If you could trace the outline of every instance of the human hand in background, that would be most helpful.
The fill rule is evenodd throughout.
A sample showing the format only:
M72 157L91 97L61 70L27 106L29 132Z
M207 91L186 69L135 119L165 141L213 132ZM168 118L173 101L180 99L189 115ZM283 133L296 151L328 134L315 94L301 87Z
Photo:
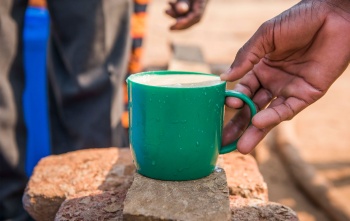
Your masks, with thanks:
M207 2L207 0L178 0L175 2L169 2L170 8L171 9L166 10L166 14L176 19L176 22L169 28L172 30L181 30L186 29L190 27L199 22L203 15Z
M244 132L249 120L249 108L244 108L224 127L223 145L231 142L241 134L237 147L240 152L245 154L251 152L254 148L265 136L271 129L283 121L291 119L302 110L322 97L337 78L341 75L348 65L350 60L350 0L305 0L272 19L265 22L237 53L236 57L229 70L221 75L222 80L231 81L240 80L234 89L250 96L258 108L258 113L252 118L252 124ZM231 108L241 108L243 104L241 100L234 98L226 98L226 104Z

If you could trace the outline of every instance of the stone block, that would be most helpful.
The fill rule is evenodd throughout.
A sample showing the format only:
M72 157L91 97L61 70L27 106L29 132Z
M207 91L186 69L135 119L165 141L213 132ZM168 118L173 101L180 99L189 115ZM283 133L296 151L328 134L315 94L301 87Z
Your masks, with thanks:
M210 67L205 61L201 48L193 45L182 45L177 43L173 43L171 46L173 54L172 59L169 61L168 70L187 71L198 72L207 73L211 73Z
M254 199L243 198L239 196L230 196L230 208L232 213L231 218L232 221L247 221L245 220L254 221L299 221L297 214L290 208L280 204L271 202L266 202L262 200Z
M119 221L123 220L122 214L123 206L123 202L126 195L127 189L123 190L113 191L103 191L99 190L84 192L71 196L62 203L55 217L55 221L69 221L73 220L94 221L98 220Z
M42 159L35 168L33 173L27 185L23 198L23 203L24 207L33 218L38 221L45 220L54 220L56 214L61 204L64 200L81 192L100 190L103 191L115 191L127 189L131 184L134 171L134 166L129 148L101 148L99 149L91 149L81 150L59 155L53 155Z
M209 220L246 220L259 221L272 220L279 221L285 220L298 221L298 216L289 208L279 204L268 202L267 195L267 189L256 163L253 157L236 153L232 153L220 156L218 164L226 170L226 177L223 169L216 169L210 176L198 180L177 182L153 180L134 173L134 167L129 149L109 148L97 149L82 150L56 156L50 156L40 161L28 183L23 199L25 209L37 220L54 220L58 221L75 220L131 220L135 221L144 220ZM129 192L127 192L132 182L133 175L135 179Z
M237 152L232 152L227 154L219 156L218 162L218 166L221 167L225 170L227 179L227 183L230 191L230 195L236 196L240 196L244 198L261 199L259 200L268 201L268 191L267 186L262 177L255 159L250 155L244 155Z
M161 181L148 178L136 173L134 177L134 181L127 194L124 204L124 208L123 212L124 220L131 221L157 220L174 221L180 220L193 221L206 221L219 220L221 221L230 220L229 195L226 180L225 171L218 167L211 175L201 179L189 181Z

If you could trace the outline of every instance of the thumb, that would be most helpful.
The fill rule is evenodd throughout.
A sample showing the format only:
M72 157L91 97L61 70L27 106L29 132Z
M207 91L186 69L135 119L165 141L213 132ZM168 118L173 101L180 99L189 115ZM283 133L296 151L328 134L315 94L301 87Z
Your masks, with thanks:
M185 13L189 12L190 8L190 4L189 0L178 0L175 4L175 9L178 14L182 15L183 14L187 14Z
M264 56L274 50L273 35L273 30L274 26L271 21L267 21L259 27L259 28L251 38L241 47L237 53L235 58L229 69L224 73L220 75L221 80L228 81L233 81L237 80L241 78L248 72L253 69L254 65L258 63Z

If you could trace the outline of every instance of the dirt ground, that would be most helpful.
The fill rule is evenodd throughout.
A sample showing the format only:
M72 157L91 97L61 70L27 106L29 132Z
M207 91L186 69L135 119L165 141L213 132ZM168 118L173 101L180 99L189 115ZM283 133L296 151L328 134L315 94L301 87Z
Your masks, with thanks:
M324 213L305 196L303 192L298 189L290 175L286 170L279 157L273 147L269 146L269 137L256 148L257 154L256 158L258 162L260 170L268 187L269 195L269 200L271 201L280 203L289 207L296 211L300 220L301 221L332 221L327 218L326 214Z
M290 123L294 125L298 139L298 150L304 160L314 167L319 174L323 175L340 194L346 200L347 204L343 210L350 215L350 156L349 152L350 144L350 118L348 115L350 111L350 89L349 85L350 79L350 68L348 68L338 80L334 83L325 96L300 114Z
M151 65L163 65L167 63L170 57L170 52L169 43L172 42L184 44L200 46L203 51L206 61L210 63L231 64L237 51L249 38L263 22L275 16L298 2L295 0L282 0L278 1L274 0L220 0L210 1L204 16L199 24L188 30L172 32L168 30L169 26L173 23L172 19L165 15L164 10L167 6L167 1L161 0L152 0L148 10L149 14L148 27L145 43L145 52L143 62L146 66Z
M172 20L165 15L164 10L167 6L167 1L161 0L153 0L149 7L148 30L145 41L145 52L143 60L144 66L163 66L167 64L171 56L169 43L177 43L200 46L203 51L206 61L212 64L221 64L224 69L230 65L237 51L249 38L262 23L297 3L295 0L268 0L264 1L258 0L220 0L210 1L205 15L201 23L189 30L178 32L169 32L168 27L172 24ZM327 95L314 105L302 112L299 116L292 120L295 125L299 139L300 152L304 159L316 168L318 172L327 177L345 196L350 199L350 155L346 152L350 144L350 131L348 127L350 120L346 115L350 110L350 89L347 85L350 80L350 71L348 70L333 86ZM328 217L303 194L295 185L292 179L282 164L274 149L269 145L268 138L257 147L257 158L264 178L268 185L270 201L278 202L288 206L296 211L301 221L328 221Z

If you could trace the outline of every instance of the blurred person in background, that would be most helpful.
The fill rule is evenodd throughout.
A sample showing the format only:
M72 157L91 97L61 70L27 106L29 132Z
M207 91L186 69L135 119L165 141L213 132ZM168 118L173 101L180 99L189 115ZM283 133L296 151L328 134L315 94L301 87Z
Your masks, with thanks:
M130 29L133 10L133 4L131 0L62 0L58 1L48 0L47 5L51 19L51 36L49 40L47 66L49 86L49 102L51 142L51 154L59 154L84 148L117 146L123 147L128 145L128 140L121 122L121 117L124 110L123 97L123 85L126 77L131 45ZM0 220L31 220L22 207L21 199L28 179L25 174L26 141L27 133L23 117L22 96L25 82L24 75L22 53L23 48L22 37L24 14L29 0L2 0L0 6ZM182 3L177 2L171 3L167 13L177 20L171 29L178 30L187 28L198 22L202 16L207 0L188 0L184 9ZM136 4L146 5L148 1L136 0Z

